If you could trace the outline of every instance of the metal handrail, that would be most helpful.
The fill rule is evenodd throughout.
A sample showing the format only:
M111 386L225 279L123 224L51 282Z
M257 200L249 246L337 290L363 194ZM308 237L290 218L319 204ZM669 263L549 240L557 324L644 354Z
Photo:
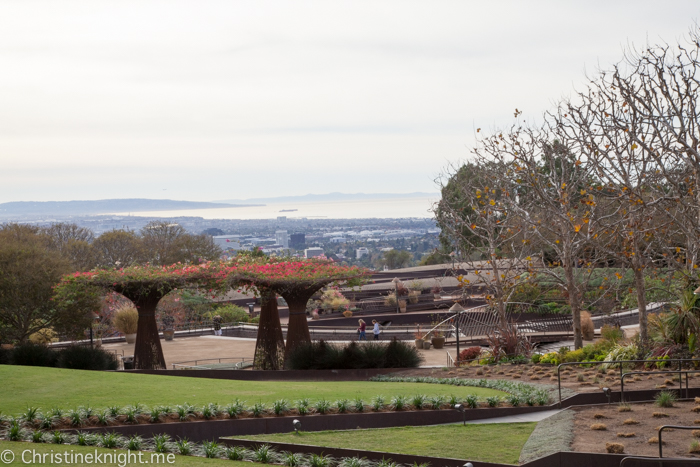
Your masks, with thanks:
M662 438L662 434L663 430L668 428L671 429L692 430L696 430L698 426L685 426L669 425L665 425L658 428L658 435L657 440L658 438L659 452L659 458L663 458L662 445L663 445Z
M455 366L455 362L449 351L446 351L447 357L447 366L448 368L453 367Z
M619 364L621 381L623 373L622 363L662 363L679 362L679 370L681 370L683 362L687 362L700 361L700 359L665 359L661 360L657 359L643 359L641 360L628 360L606 361L573 362L568 362L562 363L557 366L558 390L559 398L559 408L561 408L562 399L561 390L561 367L565 366L580 365L596 365L610 363L615 364Z
M241 360L235 365L242 364L253 360L249 358L235 357L223 357L221 358L200 359L196 360L188 361L173 363L172 366L173 369L178 369L175 367L182 367L195 368L199 367L199 362L206 362L217 361L217 363L222 363L222 360ZM195 363L192 365L186 365L190 363Z
M450 321L454 320L457 315L465 312L459 312L451 315L433 327L428 332L424 334L423 339L432 333L439 328L445 327L445 324ZM481 306L475 307L464 311L468 312L477 311L481 309L485 309L487 308L486 304ZM454 328L454 326L451 327Z
M686 466L690 464L695 465L700 465L700 460L688 458L663 458L663 459L647 457L629 456L622 459L620 463L620 467L624 467L629 461L633 461L637 463L648 463L658 467L662 467L675 465Z
M688 374L691 373L700 373L700 370L680 370L650 371L642 371L630 372L624 373L621 377L621 385L620 398L621 402L624 402L624 378L629 375L642 374L650 375L651 374L679 374L679 396L682 397L683 385L682 374L685 374L686 390L686 399L688 396L689 391Z

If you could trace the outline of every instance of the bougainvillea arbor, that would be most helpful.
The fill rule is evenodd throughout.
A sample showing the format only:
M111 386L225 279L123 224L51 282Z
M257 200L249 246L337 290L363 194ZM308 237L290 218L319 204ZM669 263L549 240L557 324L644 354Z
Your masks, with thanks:
M231 268L229 276L232 284L244 282L261 290L270 290L282 296L289 306L289 320L285 353L289 353L298 344L311 341L306 314L306 304L313 294L325 286L332 284L342 284L350 287L359 285L365 281L369 274L367 270L353 266L343 266L326 259L313 259L299 260L287 258L266 258L262 260L240 262ZM261 314L258 342L273 336L264 336L263 318L279 321L279 317L275 312L266 317ZM271 322L271 330L275 327Z
M134 369L165 369L165 362L160 342L155 313L159 300L170 292L179 288L194 287L212 292L222 290L228 287L228 282L220 269L209 264L195 265L183 265L178 263L170 266L134 266L122 269L108 269L65 275L54 291L56 299L71 303L90 295L102 295L107 291L113 291L122 294L134 303L139 313L137 336L134 353Z
M134 355L134 369L166 369L156 322L156 308L162 297L177 289L190 288L204 290L213 295L227 290L231 287L253 289L257 291L261 299L261 312L254 366L261 369L281 369L284 361L284 355L301 342L310 342L310 335L306 318L306 304L313 294L326 285L343 283L348 286L360 285L369 273L365 270L355 267L341 266L324 259L302 260L251 257L246 256L228 263L208 263L200 265L134 266L122 269L108 269L65 275L55 290L56 298L67 303L76 302L90 295L98 296L110 291L122 294L134 303L139 313L137 337ZM281 295L288 302L290 313L286 347L283 340L275 294Z

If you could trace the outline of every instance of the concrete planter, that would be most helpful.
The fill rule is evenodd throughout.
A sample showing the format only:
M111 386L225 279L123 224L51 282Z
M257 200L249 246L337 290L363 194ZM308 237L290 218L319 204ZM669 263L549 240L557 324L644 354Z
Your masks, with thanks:
M133 333L129 334L125 334L125 337L127 344L133 344L135 343L137 334L136 333Z
M167 341L171 341L174 339L175 331L171 329L172 330L164 330L163 333L164 339Z

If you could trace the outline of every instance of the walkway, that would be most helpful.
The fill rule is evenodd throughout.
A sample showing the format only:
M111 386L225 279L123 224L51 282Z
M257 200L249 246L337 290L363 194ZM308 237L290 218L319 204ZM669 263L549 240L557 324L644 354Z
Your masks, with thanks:
M478 424L501 423L514 423L537 422L545 419L562 411L557 409L556 410L552 410L528 413L524 414L485 419L467 421L466 424Z
M253 359L255 350L256 339L222 336L207 335L195 337L177 337L171 341L160 340L166 364L166 368L171 369L173 363L177 363L198 360L220 358L240 358ZM424 358L423 366L434 367L441 367L446 365L446 350L431 349L429 350L418 350ZM134 345L123 342L118 343L104 344L103 347L108 350L115 350L120 355L134 355ZM336 341L332 343L345 344L350 341ZM413 345L413 341L406 341L408 345Z

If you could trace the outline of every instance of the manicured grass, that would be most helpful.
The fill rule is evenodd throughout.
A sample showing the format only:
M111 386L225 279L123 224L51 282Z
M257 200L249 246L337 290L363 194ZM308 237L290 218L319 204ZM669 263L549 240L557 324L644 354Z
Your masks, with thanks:
M2 396L0 400L0 413L11 415L19 414L28 407L37 407L44 411L57 407L68 409L84 406L99 408L140 403L150 407L154 405L175 405L185 403L201 405L213 402L225 405L238 397L250 405L256 402L270 403L283 398L293 403L298 399L307 398L311 400L325 399L332 402L339 399L361 397L367 405L374 396L383 395L388 399L397 395L411 396L416 394L465 396L473 393L482 398L494 395L506 396L503 392L485 388L467 387L421 383L373 382L366 381L340 382L267 382L220 380L197 378L73 370L50 368L0 365L0 380L2 384Z
M113 449L100 448L85 446L60 446L53 444L40 444L24 442L18 442L0 441L0 452L7 450L13 451L15 458L14 462L6 465L51 465L50 458L46 457L47 462L42 464L36 463L22 463L22 453L26 450L32 450L37 453L61 453L65 452L72 453L92 454L96 452L101 453L115 453ZM234 461L219 459L208 459L201 457L182 456L176 455L173 463L163 462L156 463L155 458L152 464L150 464L152 452L143 452L143 459L148 460L150 465L174 466L195 466L206 465L213 466L249 467L254 464L248 462ZM68 465L80 467L95 466L97 463L78 463L66 464L65 462L60 465ZM111 466L119 466L119 463L107 463L98 464L100 465ZM27 453L24 458L29 459L33 453ZM126 450L116 450L117 453L126 453ZM138 465L138 462L132 462L126 465Z
M381 429L309 432L246 436L240 438L322 446L440 457L498 463L517 464L521 450L537 423L506 423L504 424L469 424L465 426L458 424L421 427L401 427Z

